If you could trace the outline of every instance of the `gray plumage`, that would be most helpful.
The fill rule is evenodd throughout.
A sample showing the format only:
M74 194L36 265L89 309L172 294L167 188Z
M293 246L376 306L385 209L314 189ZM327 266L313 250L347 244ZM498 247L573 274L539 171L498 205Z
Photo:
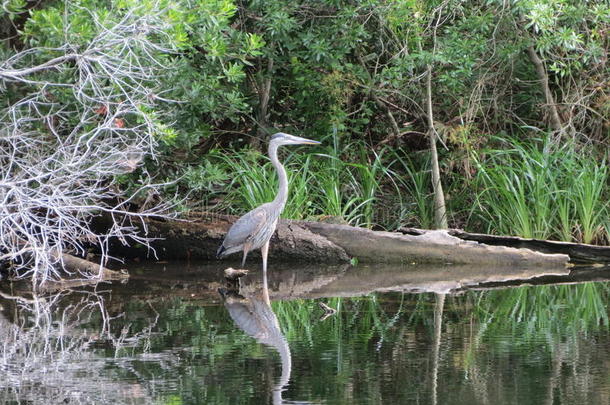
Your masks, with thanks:
M320 142L307 139L280 132L273 135L270 140L268 151L269 157L276 170L279 181L278 193L273 201L263 204L239 218L231 227L217 253L217 257L221 258L232 253L243 251L242 266L243 268L247 255L251 251L260 248L263 262L263 273L266 280L267 256L269 241L276 228L278 219L286 204L288 189L287 175L283 166L279 161L277 155L278 146L287 145L310 144L319 144Z
M266 241L270 239L276 227L278 218L281 213L270 206L273 203L265 203L239 218L231 227L217 253L220 258L236 252L244 251L243 258L242 266L243 266L248 252L252 250L261 248ZM247 251L243 250L245 245L247 245Z

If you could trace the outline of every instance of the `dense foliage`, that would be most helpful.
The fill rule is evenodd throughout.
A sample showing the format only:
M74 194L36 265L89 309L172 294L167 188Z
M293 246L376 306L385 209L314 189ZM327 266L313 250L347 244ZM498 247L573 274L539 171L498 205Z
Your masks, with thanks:
M450 225L477 230L605 243L609 240L609 175L606 168L610 139L610 90L607 85L610 20L610 3L573 0L460 1L456 0L318 0L314 1L246 0L89 0L32 2L9 0L3 4L0 58L2 121L9 122L11 105L36 92L50 98L54 107L38 113L43 117L34 129L44 138L50 122L62 124L52 135L67 138L87 111L90 126L98 125L94 118L108 115L104 105L83 103L78 88L89 89L77 58L56 70L45 65L57 55L84 51L109 28L138 15L154 14L151 47L139 47L135 37L127 54L131 72L159 70L154 82L124 80L102 83L118 106L127 98L137 109L110 122L116 127L134 130L144 120L154 139L146 144L155 151L154 158L129 161L127 173L109 173L114 190L129 190L135 207L145 207L156 199L174 199L187 208L214 209L239 213L270 198L276 186L272 169L263 156L266 138L278 129L324 141L320 148L284 157L294 172L292 194L286 217L323 218L391 229L407 225L432 227L432 219L426 78L430 75L434 131L438 132L440 161ZM166 184L159 194L138 192L144 178ZM30 74L25 82L10 77L11 69L44 66ZM107 55L120 71L119 51ZM68 83L73 87L48 87L47 82ZM130 92L149 96L131 101Z

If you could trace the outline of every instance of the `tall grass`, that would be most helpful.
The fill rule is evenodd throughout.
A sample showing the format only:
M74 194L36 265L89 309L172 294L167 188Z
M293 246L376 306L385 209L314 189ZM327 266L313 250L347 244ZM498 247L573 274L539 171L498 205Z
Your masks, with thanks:
M598 162L571 144L558 145L546 138L537 142L525 144L513 140L509 149L488 150L484 154L485 158L478 161L475 183L479 190L472 212L486 227L488 232L517 235L530 238L555 238L590 243L605 243L608 239L607 227L604 223L610 214L608 210L608 186L609 174L605 161Z
M448 198L449 215L458 225L474 231L538 238L605 244L610 241L609 172L606 162L594 159L571 143L559 145L547 138L524 142L497 138L493 142L501 147L472 153L477 173L471 181L457 176L444 178L449 190L454 190ZM280 157L288 172L290 192L283 218L312 219L360 226L393 229L405 224L428 228L433 227L433 199L431 193L430 167L427 153L410 153L404 150L385 148L376 152L363 142L340 143L336 132L316 148L281 148ZM212 152L204 157L206 173L211 172L219 179L225 179L223 205L219 208L236 214L241 214L273 199L277 191L277 177L273 167L262 153L246 149L228 154L223 151Z
M294 219L309 219L314 218L368 227L380 225L376 218L378 205L385 192L383 185L388 183L394 187L392 172L383 164L382 152L378 154L368 149L364 143L354 142L340 147L338 141L332 140L329 145L319 147L315 149L281 149L281 159L288 173L289 187L289 197L282 217ZM231 179L225 201L226 208L237 214L245 212L273 199L277 191L278 183L274 168L264 155L250 150L229 154L213 151L206 158L224 167L224 170L231 173Z
M400 149L391 151L392 158L394 159L389 166L397 173L402 173L402 175L396 176L396 180L400 185L403 195L402 200L403 204L402 217L403 222L416 225L425 229L432 229L434 224L433 199L431 188L431 173L429 157L415 156L415 159L410 157L404 150Z
M231 180L227 188L227 194L222 208L239 215L266 202L272 201L278 190L278 180L271 162L265 159L260 153L249 150L245 150L237 153L229 154L217 151L211 153L205 158L224 168L222 169L231 174ZM311 166L311 154L300 158L293 155L288 157L284 163L286 167L290 190L288 201L282 216L286 218L301 219L306 218L313 214L313 207L307 196L314 175Z

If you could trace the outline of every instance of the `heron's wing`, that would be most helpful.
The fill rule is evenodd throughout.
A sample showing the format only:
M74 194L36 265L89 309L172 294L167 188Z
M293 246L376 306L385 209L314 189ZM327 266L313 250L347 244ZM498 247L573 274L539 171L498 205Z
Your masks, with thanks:
M254 235L262 229L267 219L267 211L261 206L249 212L241 217L232 225L225 238L223 245L227 250L233 247L236 247L244 244Z

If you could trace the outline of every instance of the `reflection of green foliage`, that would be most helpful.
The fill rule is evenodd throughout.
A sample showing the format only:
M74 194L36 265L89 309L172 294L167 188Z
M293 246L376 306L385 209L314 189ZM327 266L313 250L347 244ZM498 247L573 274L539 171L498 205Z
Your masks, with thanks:
M501 291L493 291L487 292L478 297L479 303L476 307L477 314L482 324L488 324L488 329L486 333L493 334L509 333L513 335L519 335L524 343L533 340L553 336L557 337L567 335L586 334L588 330L610 329L607 304L610 297L610 286L606 283L586 283L578 286L561 285L555 286L524 287Z
M254 379L244 380L241 376L251 367L264 366L269 367L269 361L275 358L272 351L263 347L252 338L235 328L223 306L200 307L179 299L173 299L155 308L155 313L148 304L143 302L131 302L126 309L126 318L113 324L118 332L128 324L131 333L142 331L158 316L157 322L146 344L123 349L113 356L133 358L131 372L118 371L118 378L129 380L133 378L132 371L146 380L181 380L180 388L163 393L168 403L209 404L234 404L257 403L255 399L266 395L266 387L258 385ZM152 354L165 352L169 348L175 351L175 364L167 366L155 361L138 361L140 355L144 353ZM244 366L245 370L235 375L236 368Z
M357 329L359 332L353 335L351 344L361 344L366 346L373 337L383 339L396 322L402 313L402 297L398 308L389 311L382 306L374 294L366 297L349 299L335 298L324 299L324 303L330 307L337 309L338 313L321 321L316 321L322 314L315 300L302 300L275 302L273 308L276 314L288 340L298 339L312 345L319 336L331 337L336 340L340 339L345 327Z
M458 397L463 404L477 403L476 390L485 390L500 403L513 403L514 390L496 391L496 387L511 386L520 392L519 404L546 395L545 382L550 376L549 364L568 364L562 382L566 388L559 393L562 403L572 403L570 395L582 395L582 380L592 385L610 375L608 365L598 360L610 354L606 343L609 335L608 303L610 283L588 283L579 285L544 286L470 292L446 297L439 351L439 401L449 402ZM434 321L437 296L433 294L403 294L394 292L350 298L329 298L273 302L272 307L290 346L292 357L292 378L283 397L290 400L324 401L341 404L378 402L389 403L429 402L434 348ZM123 308L125 315L112 321L112 334L118 336L129 327L126 337L142 331L148 338L118 351L100 351L109 358L109 366L104 372L119 380L137 380L158 397L158 403L211 404L259 404L268 402L270 389L280 374L279 357L275 351L260 344L235 326L224 307L205 305L179 298L168 298L151 303L132 300ZM324 312L318 305L320 300L338 312L322 320ZM96 328L94 319L86 328ZM156 319L151 330L146 329Z

